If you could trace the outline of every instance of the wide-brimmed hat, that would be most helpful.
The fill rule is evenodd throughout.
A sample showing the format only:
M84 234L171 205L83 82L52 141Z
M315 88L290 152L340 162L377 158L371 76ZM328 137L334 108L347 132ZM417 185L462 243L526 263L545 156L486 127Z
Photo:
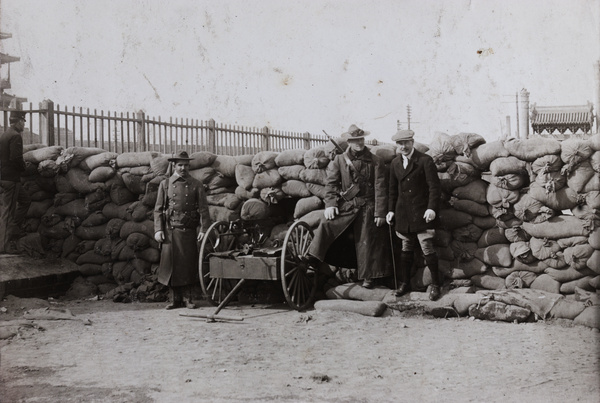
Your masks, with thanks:
M185 161L189 161L193 159L192 157L191 159L186 151L179 151L176 155L168 159L168 161L172 162Z
M361 139L370 134L370 132L362 130L354 124L352 124L349 128L347 132L343 133L342 132L341 138L348 141Z
M409 129L404 129L402 130L398 130L394 136L392 137L392 141L396 142L410 140L414 140L414 131L413 131Z
M11 122L16 122L20 120L26 120L26 112L18 110L14 110L10 112L10 116L9 119Z

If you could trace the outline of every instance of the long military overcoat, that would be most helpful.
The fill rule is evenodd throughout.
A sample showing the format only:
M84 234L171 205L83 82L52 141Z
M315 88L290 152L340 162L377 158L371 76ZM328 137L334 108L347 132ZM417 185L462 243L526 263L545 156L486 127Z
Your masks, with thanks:
M189 176L184 179L175 174L160 183L154 213L154 220L155 232L163 231L166 239L162 245L160 262L156 277L161 284L172 286L183 286L198 283L198 250L197 235L198 231L206 232L211 224L205 190L201 182Z
M368 279L385 277L391 274L391 253L389 235L386 225L377 228L374 222L375 217L385 218L387 210L387 191L386 168L381 159L365 148L364 153L356 158L348 149L345 153L351 161L358 175L352 173L343 155L337 155L328 167L328 173L325 202L326 207L338 207L341 213L332 220L322 219L311 244L309 252L320 260L324 260L330 246L349 226L353 225L353 230L357 261L357 275L359 279ZM346 191L354 183L361 188L357 197L350 201L346 201L340 197L340 192ZM335 251L340 254L345 251Z
M389 178L388 209L395 213L395 231L406 234L415 233L437 228L439 224L439 209L441 193L441 185L433 159L428 155L415 150L408 163L406 169L403 166L403 159L400 154L391 161ZM429 223L425 223L424 214L428 208L436 212L436 219Z

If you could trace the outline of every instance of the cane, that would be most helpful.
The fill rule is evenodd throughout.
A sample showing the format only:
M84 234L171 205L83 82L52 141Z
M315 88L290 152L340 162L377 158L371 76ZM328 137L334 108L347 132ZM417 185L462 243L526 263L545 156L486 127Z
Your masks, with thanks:
M394 250L393 238L392 225L390 224L387 226L389 227L390 239L391 250L394 279L395 290L399 289L398 288L395 259Z

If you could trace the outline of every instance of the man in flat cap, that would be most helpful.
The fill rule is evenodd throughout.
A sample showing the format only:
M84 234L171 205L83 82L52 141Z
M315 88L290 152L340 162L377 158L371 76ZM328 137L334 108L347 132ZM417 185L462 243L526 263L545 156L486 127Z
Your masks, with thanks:
M441 193L441 185L433 159L428 155L420 152L414 148L414 132L410 130L399 130L391 139L396 142L398 155L392 160L390 168L388 210L386 221L390 226L394 222L395 232L402 242L400 260L401 274L401 282L395 293L398 297L409 291L411 271L414 260L415 248L417 241L421 248L425 262L431 273L432 281L429 297L430 300L437 300L440 295L440 280L437 255L433 245L433 239L439 222L438 215Z
M202 183L189 175L190 159L186 151L180 151L177 155L168 160L174 165L174 174L160 183L154 213L155 240L162 244L160 264L157 273L157 278L160 283L169 286L171 294L171 302L165 309L173 309L186 306L191 309L195 308L192 297L193 285L198 283L198 244L211 224L205 190Z
M328 169L325 202L325 220L322 220L316 231L309 249L309 255L323 262L329 248L339 236L347 230L351 231L354 239L357 264L357 276L364 288L373 288L375 279L386 277L391 274L389 254L389 236L384 226L387 207L386 171L382 160L365 147L365 138L369 133L353 125L340 137L348 142L348 147L344 153L336 155Z
M26 117L26 111L15 110L10 113L10 126L0 137L0 253L16 253L17 249L15 244L20 232L20 227L30 204L30 198L21 186L20 175L26 168L26 164L23 158L23 144L22 133L25 127Z

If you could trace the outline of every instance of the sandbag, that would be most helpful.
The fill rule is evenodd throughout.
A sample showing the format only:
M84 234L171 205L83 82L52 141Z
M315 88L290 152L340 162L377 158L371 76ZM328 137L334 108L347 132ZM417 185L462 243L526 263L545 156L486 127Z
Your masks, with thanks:
M495 244L497 245L492 245L485 248L478 249L475 254L475 257L487 264L491 266L511 267L513 259L510 250L510 244Z
M514 322L518 323L525 322L531 313L531 310L514 305L509 305L496 301L490 301L483 305L471 305L469 308L469 315L475 317L476 319L497 321Z
M34 201L30 204L28 209L26 213L26 218L41 218L48 210L53 204L53 201L50 199L40 201Z
M61 206L59 206L54 209L54 212L62 216L74 216L79 217L82 221L86 219L91 213L87 207L86 208L85 199L76 199L72 201Z
M563 165L563 163L559 155L546 155L538 158L533 162L531 166L532 172L537 175L541 173L560 172Z
M556 294L560 294L560 289L561 283L555 280L549 275L544 273L540 275L531 283L530 288L544 291Z
M234 221L239 220L241 216L239 208L234 210L221 206L217 206L209 205L208 208L210 217L213 222L222 221Z
M330 161L330 159L327 154L323 146L318 147L314 147L306 151L304 155L304 167L311 169L319 169L326 168Z
M570 188L576 192L584 192L588 184L593 177L599 174L594 171L589 161L584 161L571 171L570 172L567 177L567 184Z
M495 227L497 223L495 218L491 216L481 217L477 216L473 216L472 221L473 219L473 224L484 230L489 229Z
M508 275L504 281L507 289L516 288L529 288L529 287L537 277L535 274L529 271L514 271Z
M474 133L468 133L462 132L457 134L450 137L450 141L457 155L464 155L470 158L471 154L471 150L480 146L481 145L486 143L486 141L483 137L478 134Z
M452 250L456 258L463 262L466 262L472 260L478 248L477 244L473 242L464 242L454 239L450 242L449 246ZM436 245L436 241L434 237L434 245ZM436 231L436 233L440 231Z
M538 158L547 155L556 154L560 154L561 150L561 143L555 139L545 138L516 139L512 138L504 141L504 146L510 154L524 161L533 162Z
M359 301L343 299L337 300L320 300L315 302L314 308L319 311L334 311L351 312L361 314L361 315L377 317L381 316L388 306L385 303L376 301Z
M282 178L286 180L301 180L301 173L306 169L304 165L292 165L288 166L283 166L278 168L278 171Z
M462 200L469 200L478 203L482 204L486 203L486 199L487 189L488 184L481 180L477 179L470 183L453 189L452 196Z
M433 158L434 162L439 170L439 166L448 161L454 161L457 153L453 146L451 137L447 134L442 132L435 132L433 141L430 143L428 152L426 153Z
M586 263L587 267L589 268L598 274L600 274L600 250L594 250L588 259Z
M111 257L102 255L96 254L94 250L90 250L82 254L77 258L76 262L79 266L87 263L90 264L101 265L111 261Z
M227 194L213 195L207 196L207 200L209 205L222 206L232 210L234 210L241 206L242 200L234 194L229 193Z
M549 172L547 173L539 173L536 178L535 182L548 192L555 192L563 188L567 185L567 179L564 175L559 172Z
M323 201L319 198L315 196L310 196L298 200L296 204L293 216L295 219L300 218L312 211L320 209L323 207Z
M600 329L600 306L589 306L584 309L584 311L579 314L573 321L574 324L586 326L592 328Z
M504 244L509 243L505 235L505 229L496 227L485 230L477 241L477 246L480 248L485 248L485 247L497 244Z
M508 174L500 176L494 176L490 174L482 174L481 178L487 182L499 188L510 190L516 190L520 189L525 186L528 182L528 177L523 174Z
M439 262L439 270L446 278L455 279L465 279L470 278L476 275L481 275L485 273L487 269L487 265L478 259L473 258L467 261L463 261L458 259L451 261L440 259Z
M565 283L577 280L594 274L591 270L586 268L581 271L574 268L570 268L560 269L547 268L544 272L555 280L561 283Z
M289 166L300 165L304 168L304 155L307 150L301 149L293 149L291 150L283 150L276 156L275 160L275 164L279 167L285 167Z
M497 276L491 271L487 274L480 274L472 276L471 280L475 286L486 289L491 290L500 290L506 288L505 281L503 278Z
M66 180L70 183L74 190L80 193L85 194L92 192L98 189L105 189L105 183L93 183L89 181L89 175L82 170L78 168L71 168L65 175Z
M32 150L28 151L23 154L23 158L25 162L29 162L34 164L38 164L45 160L56 160L64 148L61 146L49 146L51 147L46 147Z
M126 239L126 243L129 247L135 251L141 250L145 249L150 246L152 238L144 234L138 232L130 233Z
M41 176L51 178L57 175L57 174L60 170L60 168L56 163L54 160L45 160L41 162L40 162L38 166L37 165L37 170Z
M532 237L529 242L532 254L534 256L539 260L543 260L556 257L557 255L562 249L558 243L554 240L543 238Z
M133 194L137 195L144 194L146 189L146 184L142 181L142 176L129 173L123 173L122 178L125 185Z
M88 171L92 171L97 168L102 166L107 167L111 165L115 165L118 154L114 152L108 152L104 152L88 156L83 161L79 163L79 167L83 169Z
M199 169L191 170L189 172L191 177L203 183L204 184L208 183L212 178L218 174L218 173L215 168L211 167L204 167Z
M463 316L467 315L471 306L475 306L479 304L483 298L482 294L476 293L467 293L465 294L461 294L456 297L453 302L453 306L459 315L459 316Z
M235 168L237 164L235 157L223 155L218 155L212 165L216 170L224 176L228 177L235 178Z
M213 165L216 159L217 159L217 155L213 153L206 151L200 151L191 154L189 157L193 159L190 162L190 170L193 170L207 167Z
M327 183L327 169L313 169L307 168L300 173L300 180L306 183L314 183L319 184L325 186Z
M560 155L561 159L566 166L571 166L573 167L587 159L592 155L593 151L591 147L591 142L587 140L575 138L570 138L561 142L561 151Z
M443 191L447 193L451 193L455 188L465 186L470 183L476 180L477 178L471 175L460 173L438 172L438 177L440 181L440 185Z
M255 173L260 173L277 167L275 160L279 153L272 151L261 151L256 154L253 158L251 167Z
M254 180L256 174L252 167L247 166L243 165L237 165L235 169L235 176L237 184L246 190L251 190Z
M254 198L259 198L260 194L260 190L256 188L253 188L249 190L247 190L241 186L237 186L234 192L236 196L242 200L246 200Z
M580 244L569 247L564 250L564 254L565 262L572 268L580 270L587 268L587 264L588 260L592 255L594 253L594 249L588 244Z
M260 199L270 205L279 203L279 201L287 197L285 193L278 187L269 187L261 189L260 194Z
M477 242L480 237L481 237L483 230L473 224L468 224L466 226L454 229L452 233L453 238L459 241L464 242Z
M168 170L169 166L168 156L157 156L150 161L150 169L152 173L156 176L167 175Z
M302 198L306 197L310 197L312 194L308 189L305 183L301 181L297 180L288 180L283 182L281 186L281 190L286 194L291 197Z
M473 219L471 215L463 212L452 209L442 209L439 214L439 218L441 223L441 227L450 231L457 228L465 226L472 223Z
M326 291L327 298L331 300L337 299L338 300L348 300L371 301L382 301L389 291L389 289L376 288L372 289L367 289L355 283L350 283L336 286L331 288Z
M263 201L259 199L249 199L243 203L240 213L241 220L256 220L265 219L270 216L270 212L269 205Z
M318 197L322 199L325 199L327 194L327 187L322 185L311 183L306 183L307 188L313 195Z
M509 174L521 174L526 173L526 165L525 161L519 159L513 156L509 156L496 159L490 163L490 170L493 176L501 176Z
M553 217L546 221L541 223L530 223L524 222L522 225L523 229L532 236L538 238L558 239L576 236L587 236L590 231L583 226L583 222L574 216L561 215L559 216Z
M565 319L573 320L587 307L583 302L577 301L568 300L564 298L560 298L552 308L549 313L550 318Z
M513 205L515 216L521 220L527 222L537 223L546 221L556 215L555 211L545 205L540 201L534 198L527 193L521 195L519 200Z
M126 152L118 155L116 159L116 165L118 168L131 167L143 166L144 165L149 166L153 158L154 158L160 155L158 152L148 151L144 152Z
M484 144L472 150L471 160L476 167L480 170L484 171L488 169L492 161L493 161L499 158L506 157L510 155L509 151L505 148L503 142L499 141L496 141Z
M129 211L129 207L131 203L127 203L122 205L117 205L114 203L109 203L104 206L101 213L109 219L115 218L119 218L125 220L132 220L131 212Z
M152 220L147 220L142 222L126 221L121 227L119 235L121 239L126 239L133 233L139 233L144 234L150 238L154 240L154 224Z
M393 145L378 145L372 146L370 148L371 153L379 157L384 164L389 164L396 156L396 147Z
M139 197L130 190L126 187L115 184L111 186L109 193L111 201L118 206L121 206L133 202Z
M517 202L519 198L519 192L515 190L502 189L490 184L487 189L486 198L487 201L490 205L501 208L508 208Z
M455 199L453 197L450 201L450 205L459 211L462 211L469 214L473 216L479 216L484 217L489 215L488 209L486 205L469 200L465 200Z
M568 282L562 283L559 290L561 294L573 294L577 288L580 288L587 291L593 291L596 289L590 285L590 280L594 277L590 276L585 276L585 277Z
M279 173L277 169L271 169L266 171L256 174L253 181L252 187L260 189L271 187L278 187L283 181L283 179Z
M94 183L99 182L106 182L116 174L116 170L111 167L107 166L99 166L93 170L90 174L88 178L90 182Z

